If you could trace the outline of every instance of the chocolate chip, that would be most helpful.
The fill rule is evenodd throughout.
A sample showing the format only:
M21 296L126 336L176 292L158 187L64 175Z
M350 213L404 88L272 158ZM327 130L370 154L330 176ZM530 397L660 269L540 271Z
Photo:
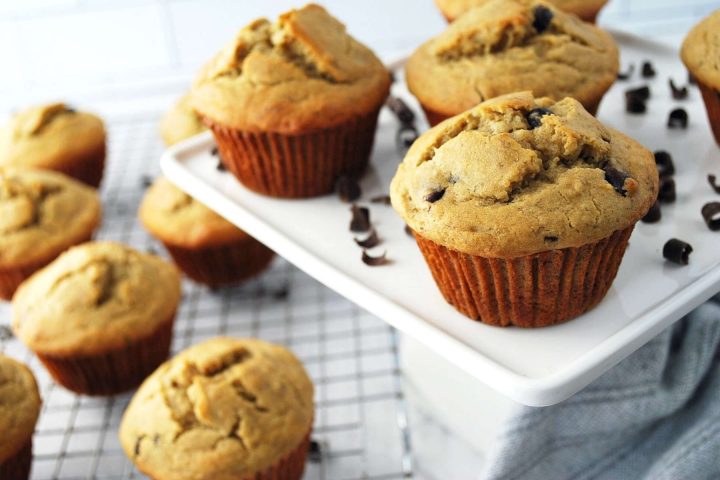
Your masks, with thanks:
M623 196L627 196L627 191L624 186L625 182L629 177L626 173L622 172L615 168L607 164L604 168L605 176L605 180L612 185L616 192L620 193Z
M414 233L410 226L406 224L404 228L405 233L411 237L415 238L414 237Z
M644 85L644 86L626 90L625 95L626 99L632 97L638 98L644 101L648 100L651 95L651 91L649 85Z
M0 325L0 341L5 341L10 340L14 338L14 334L12 330L7 326L3 325Z
M219 151L217 146L216 146L211 149L211 155L216 157L219 156Z
M717 231L720 230L720 202L710 202L702 206L701 213L709 229L713 231Z
M666 151L656 151L654 153L655 161L659 176L673 175L675 172L674 164L671 155Z
M643 78L651 78L655 77L656 73L655 69L650 61L644 61L642 64L641 73Z
M425 195L424 200L431 203L434 203L438 201L444 196L446 189L442 188L442 189L435 190Z
M386 257L386 252L379 256L375 257L369 255L366 250L363 250L362 256L361 258L364 263L369 266L380 266L389 263Z
M141 178L141 184L142 188L146 189L152 185L153 181L152 177L148 175L142 175Z
M379 196L371 197L370 202L372 203L376 203L380 204L391 205L391 199L389 195L383 195Z
M682 100L687 98L688 94L688 88L685 86L678 88L675 84L672 78L669 79L669 84L673 98L677 100Z
M320 442L311 438L309 449L308 447L308 460L313 463L318 463L322 461L323 453L323 449Z
M661 208L659 202L656 200L644 217L641 220L642 222L647 223L655 223L661 220Z
M414 126L403 126L397 131L396 138L396 145L399 152L404 155L406 151L410 148L419 135L417 131Z
M352 219L350 225L350 231L355 232L365 232L371 229L370 221L370 216L369 209L365 207L361 207L356 204L351 205Z
M548 8L542 5L540 5L534 8L534 17L533 26L538 33L543 33L549 26L552 20L554 15L552 11Z
M696 79L692 74L692 73L688 71L688 84L693 85L697 85L697 83Z
M669 261L681 265L688 265L689 261L689 255L693 250L690 244L678 239L673 238L666 242L663 248L663 257Z
M527 121L530 129L534 129L542 125L542 117L546 115L553 115L554 113L548 109L542 108L537 108L528 112L526 116Z
M713 174L708 174L707 178L709 183L711 187L715 192L715 193L720 194L720 186L716 182L716 176Z
M370 233L365 239L361 240L355 238L354 240L357 245L364 248L372 248L376 246L381 242L374 228L371 228Z
M631 77L634 72L635 65L634 64L630 64L627 71L625 72L619 72L617 76L618 80L627 80Z
M223 172L227 171L227 169L224 163L223 163L221 159L219 159L216 165L216 170L219 171Z
M66 113L70 114L74 114L78 112L77 111L75 108L71 107L66 107L65 112Z
M335 186L335 190L341 201L348 203L357 200L361 195L361 188L356 180L347 176L341 176L336 181Z
M545 242L551 243L555 243L560 239L556 236L545 236L544 239Z
M674 179L670 177L662 177L660 180L659 192L658 195L658 200L663 203L674 203L676 200L676 188Z
M640 98L636 97L626 97L626 113L637 114L645 113L647 109L645 101Z
M386 101L386 105L404 126L412 126L415 119L415 114L403 100L399 97L390 95Z
M678 108L671 111L669 115L667 124L668 128L674 129L677 128L686 129L688 124L688 115L686 111L682 108Z

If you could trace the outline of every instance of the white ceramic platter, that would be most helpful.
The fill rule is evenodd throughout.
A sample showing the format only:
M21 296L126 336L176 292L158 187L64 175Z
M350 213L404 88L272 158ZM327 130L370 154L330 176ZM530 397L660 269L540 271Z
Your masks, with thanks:
M710 188L706 177L710 171L720 175L720 151L713 141L698 89L691 86L688 100L673 101L668 84L668 77L685 86L688 78L675 49L622 34L615 35L621 47L623 71L632 62L636 70L630 81L619 81L605 97L598 116L605 123L629 134L652 150L669 150L676 164L677 203L663 207L663 218L659 224L638 224L617 277L608 295L596 308L571 322L550 328L527 330L489 327L464 318L443 300L413 240L404 231L404 224L389 206L368 203L368 199L385 193L400 157L395 147L396 119L386 110L381 115L371 168L362 180L363 197L359 203L370 207L372 221L383 241L371 254L386 252L391 264L371 268L361 262L361 252L348 229L350 208L333 195L307 200L278 200L257 195L242 187L231 174L216 170L217 158L210 155L214 144L211 134L203 134L170 148L161 159L164 172L172 181L317 279L429 347L487 385L521 403L536 406L549 405L566 399L675 321L720 290L720 232L710 232L699 213L703 203L720 199ZM662 260L663 243L673 236L690 242L694 249L689 266L679 267ZM627 115L624 110L624 90L648 83L653 92L645 115ZM679 105L689 112L690 123L687 130L669 130L666 126L668 112ZM639 74L640 62L650 58L659 74L652 80L642 79ZM393 91L420 109L398 80Z

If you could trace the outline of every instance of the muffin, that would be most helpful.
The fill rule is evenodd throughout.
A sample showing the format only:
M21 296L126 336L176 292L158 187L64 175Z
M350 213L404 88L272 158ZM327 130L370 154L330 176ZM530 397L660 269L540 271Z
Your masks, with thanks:
M190 100L189 95L184 95L163 117L160 124L160 134L165 144L169 146L207 130L201 119L190 106Z
M464 111L487 99L519 91L530 90L538 97L546 96L559 100L565 97L572 97L580 101L594 115L604 94L616 79L619 66L618 50L609 34L551 5L537 1L491 0L482 6L469 11L450 25L445 32L427 42L412 54L406 66L406 78L409 89L419 100L431 125Z
M535 99L528 91L494 98L429 130L413 144L391 183L391 203L411 229L444 298L467 317L496 326L540 327L566 321L592 308L603 298L613 281L635 223L644 216L658 196L658 176L652 153L621 133L603 126L574 99L566 98L557 102L547 98Z
M555 6L562 11L576 15L584 21L594 23L598 13L607 2L607 0L546 0L551 4ZM485 4L489 0L435 0L436 5L440 10L445 18L450 22L472 8Z
M122 419L119 435L123 449L139 470L155 480L298 480L302 477L313 421L313 386L302 365L292 353L282 347L254 339L215 338L187 349L159 367L143 384L133 398Z
M0 433L0 480L24 480L29 478L32 460L32 437L40 411L41 401L37 385L33 374L26 366L0 353Z
M222 161L244 186L256 192L275 197L310 197L330 193L338 176L359 176L366 167L373 144L378 113L389 92L390 76L383 64L369 49L348 35L344 26L319 6L313 4L284 14L274 24L265 19L260 19L243 28L232 42L204 67L191 90L191 104L214 134Z
M0 166L23 166L58 171L96 188L100 185L104 169L106 146L104 125L100 118L92 114L74 110L61 102L29 108L13 116L9 123L0 129Z
M697 25L690 31L682 46L681 57L684 63L697 82L702 94L711 126L716 141L720 146L720 60L720 10L716 10Z
M148 190L142 202L139 213L140 220L148 231L163 243L177 265L189 278L212 287L216 287L240 282L259 273L269 265L275 253L259 242L177 188L165 178L159 178Z
M180 279L175 267L156 256L141 253L121 244L106 242L91 242L70 249L22 284L14 296L12 306L13 328L19 339L35 353L58 383L77 393L92 395L105 395L119 393L135 387L163 361L167 358L175 315L180 298Z
M18 286L31 274L49 263L69 247L90 240L101 221L101 206L97 191L59 173L20 167L0 167L0 299L10 299Z

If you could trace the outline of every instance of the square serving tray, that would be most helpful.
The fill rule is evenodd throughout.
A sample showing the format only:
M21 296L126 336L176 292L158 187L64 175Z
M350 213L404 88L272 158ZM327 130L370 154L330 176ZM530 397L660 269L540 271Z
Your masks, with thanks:
M673 100L667 82L671 76L678 85L687 85L687 74L674 48L621 33L614 33L621 50L623 71L632 63L636 70L629 81L618 81L606 95L599 111L600 120L640 141L651 150L669 150L676 165L677 202L663 206L661 223L637 225L615 282L604 300L594 309L566 324L540 329L495 328L468 320L443 300L415 243L404 231L404 224L390 206L368 202L371 197L386 194L390 181L401 158L394 145L398 123L386 109L381 114L371 166L361 182L363 195L358 203L370 208L372 222L383 242L369 253L387 253L390 264L372 268L361 262L361 251L347 228L351 217L348 205L333 195L304 200L286 200L263 197L244 188L231 174L216 169L218 158L210 154L215 142L207 132L166 150L161 161L163 172L181 188L282 255L315 278L437 352L484 383L520 403L533 406L551 405L568 398L720 289L720 232L710 232L699 213L703 203L720 200L707 183L707 173L720 174L720 150L713 140L699 90L691 85L688 100ZM694 248L689 265L681 268L662 259L662 245L673 236L688 241ZM624 112L624 90L648 83L653 91L645 115L629 115ZM666 124L669 111L680 106L687 110L690 120L687 130L669 130ZM416 103L399 78L392 90L415 108L421 129L426 127ZM641 78L640 67L643 60L651 60L658 74L652 79Z

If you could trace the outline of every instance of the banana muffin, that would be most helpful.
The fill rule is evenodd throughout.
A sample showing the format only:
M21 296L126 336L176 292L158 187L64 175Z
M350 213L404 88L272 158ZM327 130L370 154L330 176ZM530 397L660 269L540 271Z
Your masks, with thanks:
M14 115L8 123L0 129L0 166L7 165L31 167L58 171L96 188L100 185L104 169L106 150L106 136L102 119L92 114L75 110L62 103L53 103L29 108Z
M22 284L14 296L12 305L13 329L20 340L35 353L58 383L77 393L93 395L108 395L125 391L139 385L168 355L175 315L181 295L179 274L173 266L155 255L143 254L121 244L109 242L90 242L70 249Z
M419 100L431 125L458 114L490 98L519 91L529 90L539 97L547 96L558 100L570 96L581 102L588 111L594 114L603 96L616 79L619 66L618 50L611 36L602 30L558 9L550 4L537 1L491 0L480 7L470 10L450 25L447 30L424 44L412 54L406 66L406 78L409 89Z
M101 206L97 191L60 173L20 167L0 167L0 299L10 299L19 285L34 272L49 263L61 253L70 247L90 240L101 221Z
M574 99L566 98L557 102L547 98L535 99L528 91L494 98L429 130L413 144L391 183L391 204L414 232L417 242L445 299L468 317L491 325L537 327L566 321L593 307L604 297L615 276L634 225L652 206L658 193L658 177L653 154L624 134L603 126Z
M133 398L122 419L119 436L123 449L140 471L156 480L232 480L271 479L298 480L302 477L313 421L313 386L302 365L292 353L280 346L253 339L216 338L189 348L162 365L145 381Z
M184 95L163 117L160 124L160 134L165 144L169 146L207 130L201 119L190 105L190 99L189 95Z
M594 23L598 13L607 2L607 0L546 0L551 4L565 12L577 15L580 18L585 21ZM434 0L437 6L448 21L452 21L470 9L486 4L488 0Z
M357 176L365 170L372 148L378 114L389 92L390 75L380 60L367 48L346 33L345 26L318 5L311 4L281 15L274 24L265 19L256 20L240 31L234 40L205 66L197 78L191 92L191 104L214 133L222 160L243 185L256 192L277 197L308 197L331 193L338 176Z

